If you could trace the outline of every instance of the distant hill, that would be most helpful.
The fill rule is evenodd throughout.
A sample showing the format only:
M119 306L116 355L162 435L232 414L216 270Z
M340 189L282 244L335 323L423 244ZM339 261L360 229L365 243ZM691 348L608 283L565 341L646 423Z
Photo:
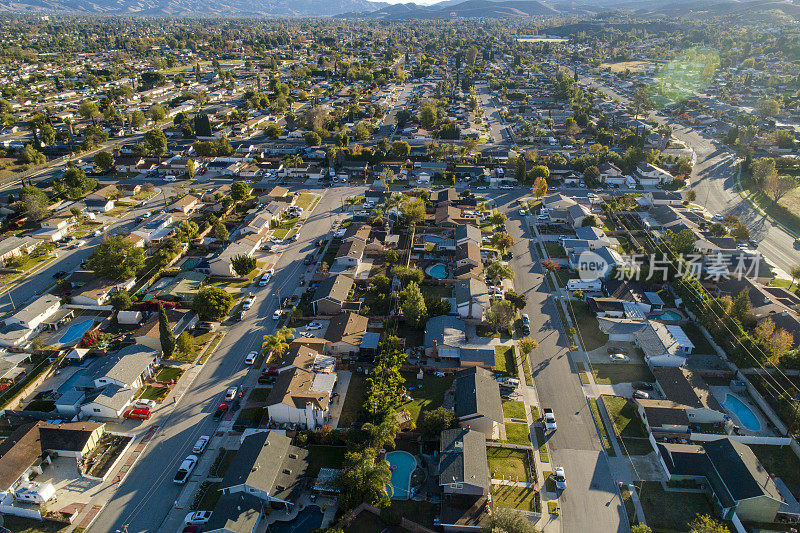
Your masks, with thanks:
M0 12L33 13L103 14L110 15L172 16L281 17L330 16L353 11L368 12L388 6L383 2L372 2L368 0L0 0Z
M564 13L574 14L587 13L583 10L574 10L569 8L561 10L548 3L537 0L502 0L498 1L478 0L444 0L446 1L428 6L411 3L390 5L381 9L358 13L347 13L337 16L341 18L409 19L443 19L455 17L462 18L505 18L554 16Z

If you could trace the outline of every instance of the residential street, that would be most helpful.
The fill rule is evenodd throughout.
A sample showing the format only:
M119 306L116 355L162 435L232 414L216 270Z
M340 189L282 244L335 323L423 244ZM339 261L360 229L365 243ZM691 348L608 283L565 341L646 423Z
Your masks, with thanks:
M227 331L214 356L208 360L174 409L161 409L157 416L151 419L150 425L159 425L159 430L136 465L89 529L96 532L116 531L140 532L175 531L189 509L177 509L167 518L184 487L174 484L171 478L200 435L213 435L220 422L211 416L229 386L243 384L249 372L254 377L258 370L244 365L243 360L248 351L260 349L263 336L271 333L277 326L271 315L276 308L278 290L282 296L291 294L298 285L299 274L307 268L301 260L314 246L313 241L321 235L327 233L341 208L342 198L363 192L363 188L344 187L324 190L324 196L301 230L297 241L286 248L276 266L274 280L265 288L253 288L258 297L256 304L245 320L226 327ZM215 450L208 449L205 453L215 455ZM137 433L144 433L144 429L137 429Z
M541 408L548 407L554 408L558 422L558 431L547 436L552 465L565 466L568 482L567 489L560 494L562 529L566 532L605 532L626 531L628 527L619 493L610 471L607 457L602 450L594 421L585 397L575 365L568 354L568 342L548 285L545 281L529 228L525 228L515 208L517 198L523 195L518 188L510 194L497 196L498 208L508 216L507 227L516 244L512 249L513 257L511 265L515 273L514 281L515 289L527 296L527 304L524 310L531 318L531 337L538 341L539 347L530 354L532 372Z

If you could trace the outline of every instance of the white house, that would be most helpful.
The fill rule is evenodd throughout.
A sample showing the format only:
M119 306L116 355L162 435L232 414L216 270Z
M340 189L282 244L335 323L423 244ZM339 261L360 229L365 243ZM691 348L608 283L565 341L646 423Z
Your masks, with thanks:
M59 297L51 294L45 294L32 302L19 309L5 320L5 324L20 324L30 329L34 330L46 320L58 311L61 306L61 301Z
M673 180L673 176L665 170L650 163L644 162L640 162L637 166L634 172L634 176L643 187L654 187L657 185L665 185L671 183Z
M270 421L281 423L295 423L309 429L315 429L328 423L330 402L337 377L336 372L316 372L315 361L319 355L315 350L301 345L291 365L282 369L274 386L266 401L266 405Z

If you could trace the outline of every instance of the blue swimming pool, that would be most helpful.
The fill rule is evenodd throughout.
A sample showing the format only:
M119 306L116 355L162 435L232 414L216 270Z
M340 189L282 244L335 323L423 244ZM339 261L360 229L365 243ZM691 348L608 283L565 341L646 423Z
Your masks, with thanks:
M451 240L437 235L426 235L425 237L425 241L430 243L441 244L447 243Z
M83 321L71 324L59 341L60 343L67 344L75 341L81 339L84 334L93 326L95 320L90 318Z
M299 512L297 516L290 521L275 522L267 527L267 532L272 533L306 533L317 529L321 526L324 515L318 506L309 506Z
M759 420L752 410L737 397L731 394L727 394L723 406L737 417L742 426L751 431L759 431L761 428L761 424Z
M427 274L432 277L436 279L443 279L447 277L447 269L445 264L441 263L436 263L426 269Z
M403 451L394 451L386 454L386 459L392 469L391 474L391 485L393 489L393 494L392 499L403 500L409 499L410 495L410 488L411 476L416 467L416 459L410 453Z
M652 315L650 318L657 320L670 321L677 321L682 319L683 317L678 313L670 311L666 311L657 315Z

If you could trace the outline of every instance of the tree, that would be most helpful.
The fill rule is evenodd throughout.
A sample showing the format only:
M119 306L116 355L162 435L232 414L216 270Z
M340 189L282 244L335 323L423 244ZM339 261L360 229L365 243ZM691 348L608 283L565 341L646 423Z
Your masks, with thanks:
M165 110L158 104L154 104L149 108L149 113L151 117L155 122L159 122L165 118L166 114Z
M421 127L427 130L431 130L435 128L437 117L437 113L435 107L432 105L425 105L420 108L420 111L418 117L419 122Z
M185 356L189 356L194 354L195 348L195 344L194 337L187 331L183 331L180 335L177 340L177 348L178 352Z
M209 286L200 289L195 295L193 300L192 307L204 320L220 320L227 316L233 306L233 298L231 294L221 288Z
M186 174L188 179L191 179L195 177L196 170L194 160L190 159L186 161Z
M294 329L284 326L271 335L265 335L263 338L262 351L267 354L272 354L272 358L280 358L289 349L290 343L290 339L293 337Z
M654 106L647 87L641 86L636 88L633 97L634 120L638 118L640 114L644 113L645 114L654 108Z
M46 193L37 187L32 185L23 185L20 191L20 200L24 207L25 212L29 219L35 222L42 220L50 215L50 208L49 210L50 201Z
M539 533L539 531L523 513L509 508L502 508L496 506L489 520L489 525L482 530L486 533Z
M313 131L310 131L305 136L305 141L308 146L319 146L322 140L319 134Z
M709 515L702 515L697 517L694 521L690 523L690 533L730 533L729 529L722 522L718 521Z
M272 139L277 139L281 136L282 132L281 128L278 124L274 122L269 122L264 129L264 134Z
M503 213L497 212L493 214L492 214L490 218L490 222L495 225L503 225L507 220L507 216Z
M29 143L25 145L18 158L19 162L23 164L31 164L38 165L46 163L46 156L42 153L35 149L32 144Z
M635 524L631 526L631 533L652 533L652 531L650 527L644 524Z
M516 312L513 305L509 302L504 300L498 300L491 304L486 314L486 322L495 332L510 330L510 328Z
M237 202L242 201L250 197L250 186L245 181L241 180L234 180L231 184L230 192L233 200Z
M424 274L422 270L418 268L401 266L402 265L395 265L391 271L393 276L397 276L403 286L407 285L412 282L416 282L418 284L422 282L424 278Z
M504 232L497 232L492 235L491 240L491 244L495 247L503 251L513 246L515 241L508 233Z
M160 129L157 128L152 130L147 131L144 136L144 143L147 153L151 154L152 156L159 157L163 156L167 150L167 140L164 132Z
M532 189L532 193L535 197L540 198L546 194L548 185L545 179L541 177L536 177L533 184Z
M404 201L400 208L401 212L410 225L415 225L424 221L426 210L424 201L420 197L414 198L409 197L406 201Z
M94 157L94 164L102 173L110 169L114 166L114 158L112 154L105 151L101 151L96 153Z
M109 302L115 310L120 311L125 310L131 307L132 301L129 294L125 289L119 289L112 292L109 297Z
M776 203L788 193L797 187L797 182L793 176L785 175L780 175L775 182L774 186L770 192L774 202Z
M87 267L99 277L105 277L120 281L129 279L135 276L138 271L143 268L145 261L145 255L143 250L120 234L110 238L98 245L87 260Z
M694 250L694 246L697 238L694 232L690 229L684 229L677 233L674 233L670 230L665 230L662 239L669 244L676 253L685 255L690 253Z
M213 229L215 237L219 240L223 241L227 241L229 237L229 233L225 225L221 220L217 220L214 224Z
M376 461L377 452L373 449L367 448L361 450L349 452L345 454L344 466L336 482L339 490L339 504L343 510L350 510L363 502L374 504L384 501L388 501L391 489L391 472L387 461Z
M799 264L792 267L789 272L792 279L792 285L796 285L798 280L800 280L800 264Z
M422 327L427 320L427 310L424 298L417 283L412 281L402 292L402 303L401 305L404 319L410 324L417 327Z
M780 103L776 99L772 98L765 98L760 101L757 106L758 113L765 117L778 115L780 112Z
M504 294L504 299L512 304L516 310L520 310L525 308L527 301L527 297L523 292L522 294L518 293L512 289L508 289Z
M395 156L399 157L403 157L407 156L410 152L410 145L406 142L401 140L397 140L392 143L392 151Z
M762 188L766 188L768 182L772 180L777 176L777 172L774 158L767 158L763 157L752 161L751 170L754 181Z
M454 426L455 422L455 416L452 411L443 407L429 411L423 411L420 420L419 429L424 436L429 439L434 439L438 438L441 432Z
M143 111L137 110L131 113L130 120L130 124L132 128L137 130L143 126L146 122L146 117Z
M509 265L505 264L498 260L491 260L487 265L485 271L488 278L493 281L496 282L506 279L513 279L514 275L514 271Z
M534 350L538 349L538 342L530 337L523 337L519 342L519 347L522 353L527 356L529 354Z
M159 335L162 352L164 358L169 359L174 352L176 344L174 333L162 304L159 304Z
M749 228L742 223L738 221L731 230L731 234L737 241L742 242L746 241L750 239L750 233Z
M231 258L231 264L235 272L241 277L243 277L247 275L255 269L257 265L257 261L255 257L251 257L244 254L240 254Z
M98 107L96 103L90 100L85 100L79 104L78 111L81 116L86 119L90 120L94 123L95 119L100 115Z
M688 202L694 202L696 199L697 195L695 190L693 189L688 189L686 192L685 197Z

